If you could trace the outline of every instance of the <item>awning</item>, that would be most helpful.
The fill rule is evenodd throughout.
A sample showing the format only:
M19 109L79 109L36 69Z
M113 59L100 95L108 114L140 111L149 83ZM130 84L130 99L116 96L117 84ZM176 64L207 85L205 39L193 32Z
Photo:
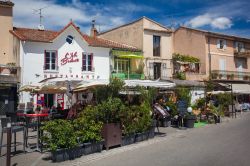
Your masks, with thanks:
M132 87L140 86L147 87L152 87L166 89L170 88L175 87L175 83L164 81L165 82L157 80L156 81L148 80L125 80L125 86Z
M142 59L143 57L142 52L126 51L116 50L112 50L112 54L115 56L120 57L118 58L123 58L138 59Z
M248 84L232 84L232 87L233 93L238 94L250 94L250 85Z
M109 84L109 80L91 80L87 81L81 81L83 82L79 83L79 86L78 86L72 90L75 92L84 91L90 88L92 88L100 86L104 86Z

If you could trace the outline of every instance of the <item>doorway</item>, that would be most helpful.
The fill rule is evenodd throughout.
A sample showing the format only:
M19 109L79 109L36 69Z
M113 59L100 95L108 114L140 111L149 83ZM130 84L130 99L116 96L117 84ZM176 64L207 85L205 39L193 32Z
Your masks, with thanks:
M54 104L54 95L52 94L44 94L44 104L47 108L51 108Z
M161 63L154 63L154 79L158 79L161 78Z

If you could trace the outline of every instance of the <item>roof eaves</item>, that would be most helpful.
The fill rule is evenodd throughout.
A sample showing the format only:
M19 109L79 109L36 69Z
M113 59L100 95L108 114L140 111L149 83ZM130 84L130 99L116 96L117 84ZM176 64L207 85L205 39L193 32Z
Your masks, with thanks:
M213 35L229 38L233 39L237 39L248 40L246 41L250 42L250 38L246 38L238 36L223 34L221 33L208 31L199 29L192 28L188 27L182 26L181 27L177 29L177 30L181 28L195 31L208 34L209 35Z
M143 19L145 16L142 17L138 19L127 23L116 27L110 29L99 33L98 35L101 35L109 32L117 29L123 27L133 24Z

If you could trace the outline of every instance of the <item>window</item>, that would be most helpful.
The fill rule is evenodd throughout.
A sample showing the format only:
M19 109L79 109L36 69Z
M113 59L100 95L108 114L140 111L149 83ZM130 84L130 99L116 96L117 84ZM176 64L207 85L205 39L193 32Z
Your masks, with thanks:
M114 69L116 73L127 73L129 69L129 61L130 60L126 59L115 58L114 61Z
M160 56L160 38L161 40L160 36L153 36L153 56Z
M220 39L218 39L217 42L217 48L222 49L226 49L226 40Z
M45 53L44 64L44 70L57 70L57 51L47 51L46 49Z
M88 54L87 53L83 53L82 64L82 71L93 71L93 54L92 53Z
M244 52L245 51L244 48L244 43L240 42L235 42L235 47L238 52Z

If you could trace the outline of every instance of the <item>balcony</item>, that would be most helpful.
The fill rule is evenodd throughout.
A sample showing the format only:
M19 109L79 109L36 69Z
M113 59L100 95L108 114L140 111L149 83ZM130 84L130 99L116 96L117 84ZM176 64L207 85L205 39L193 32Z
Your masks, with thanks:
M20 74L20 67L11 66L5 65L1 65L0 63L0 78L1 82L10 83L15 83L19 82Z
M211 74L211 78L214 80L241 80L250 81L250 72L244 72L230 71L214 70L213 70Z
M244 48L238 49L240 48L235 48L234 51L234 55L238 57L243 57L250 56L250 49L248 48Z
M139 79L144 79L145 78L144 74L130 73L132 74L124 73L112 73L112 78L118 78L124 80Z

